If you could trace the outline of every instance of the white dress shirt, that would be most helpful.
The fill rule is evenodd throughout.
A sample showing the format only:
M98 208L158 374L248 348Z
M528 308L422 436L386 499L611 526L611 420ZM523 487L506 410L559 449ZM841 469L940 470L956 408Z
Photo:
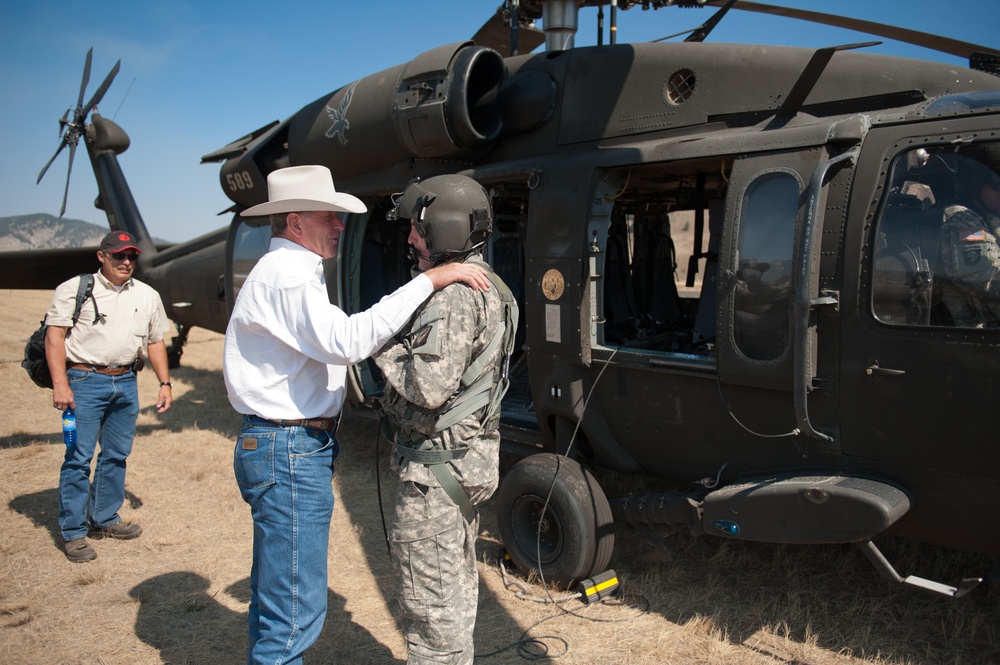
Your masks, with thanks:
M321 257L285 238L272 238L269 250L250 272L238 295L226 333L223 372L230 402L237 412L275 420L333 417L339 414L344 403L347 366L369 357L407 323L414 312L434 291L430 278L420 275L366 311L349 316L329 301Z

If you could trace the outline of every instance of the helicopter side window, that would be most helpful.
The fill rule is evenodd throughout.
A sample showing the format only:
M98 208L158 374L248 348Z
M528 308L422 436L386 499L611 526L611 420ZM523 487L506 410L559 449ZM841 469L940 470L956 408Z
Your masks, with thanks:
M626 186L613 197L614 205L608 218L603 245L597 255L603 262L597 269L602 278L600 309L602 316L599 338L604 345L625 347L651 354L669 354L699 361L715 355L715 273L726 188L726 158L645 164L614 175Z
M259 259L268 251L271 237L271 231L268 217L245 219L241 218L235 230L235 237L233 243L232 269L233 291L233 302L246 278Z
M952 145L914 149L901 154L894 161L887 195L875 234L872 298L873 313L879 321L892 325L921 325L969 328L1000 328L1000 178L993 155L1000 154L1000 144L971 144L956 148Z
M738 349L749 359L759 361L772 361L780 359L788 348L790 337L790 303L795 229L799 200L799 181L791 173L779 171L765 174L752 183L745 194L737 244L738 265L733 299L734 315L734 340Z

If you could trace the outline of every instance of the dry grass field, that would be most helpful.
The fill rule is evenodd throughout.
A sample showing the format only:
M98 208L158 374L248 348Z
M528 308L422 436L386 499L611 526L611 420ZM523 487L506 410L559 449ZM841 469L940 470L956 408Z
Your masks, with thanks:
M244 662L252 524L232 477L231 452L239 421L228 406L221 374L221 336L195 329L174 379L175 408L159 417L151 407L157 388L151 371L139 375L144 404L128 474L124 518L141 522L145 533L135 541L95 541L98 559L87 564L70 564L60 551L57 521L57 479L63 450L58 413L51 407L50 392L34 387L19 366L23 344L47 307L49 292L0 292L0 469L4 470L0 491L0 663L76 665L235 664ZM613 602L587 606L574 599L555 605L521 599L516 584L507 589L495 561L499 550L494 515L485 513L480 540L481 603L476 638L479 653L495 652L527 635L541 639L552 662L569 665L734 664L738 665L955 664L1000 663L1000 587L993 581L963 599L951 601L893 587L882 581L861 554L851 547L806 548L739 543L681 535L672 537L670 562L644 561L652 548L628 528L619 528L612 565L623 581L623 597ZM306 663L374 664L404 662L405 651L395 619L392 586L376 496L375 427L368 419L350 413L341 430L342 451L333 485L337 502L331 531L329 613L321 640L306 656ZM988 572L993 561L888 539L883 548L902 571L955 584L962 575ZM476 663L501 664L525 662L514 647ZM544 596L539 585L527 583L529 596ZM383 492L388 496L393 479L382 475Z

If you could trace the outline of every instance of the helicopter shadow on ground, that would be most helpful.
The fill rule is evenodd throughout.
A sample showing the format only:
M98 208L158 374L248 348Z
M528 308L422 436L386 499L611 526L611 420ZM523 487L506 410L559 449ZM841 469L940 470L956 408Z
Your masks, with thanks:
M666 538L668 560L649 561L650 546L630 527L616 527L616 552L611 563L622 579L625 593L648 594L651 609L679 625L709 617L729 642L787 663L799 663L799 657L776 634L796 645L812 644L831 653L898 662L951 662L992 664L1000 662L1000 648L995 628L1000 622L1000 585L988 581L965 598L955 600L897 586L885 581L855 545L786 545L733 541L681 533ZM908 572L953 584L973 572L987 574L993 564L987 557L956 552L887 535L878 539L879 546L905 576ZM655 589L628 588L629 580L657 580Z
M16 496L9 502L8 507L13 511L22 515L30 520L35 527L47 529L56 548L61 550L62 544L62 538L58 522L59 506L59 495L57 486L33 493ZM125 502L133 509L137 509L143 505L142 499L126 489L125 496ZM58 468L54 468L52 473L54 481L58 481L59 472Z
M247 646L247 611L234 611L219 601L218 595L223 589L212 590L209 579L190 571L177 571L152 577L133 587L128 594L140 604L135 625L136 636L145 643L157 649L164 663L244 663ZM389 650L364 629L351 621L350 613L346 612L344 598L328 590L328 616L322 635L308 651L308 657L319 662L356 662L395 663ZM248 579L242 579L224 590L228 595L244 604L249 603L250 591Z

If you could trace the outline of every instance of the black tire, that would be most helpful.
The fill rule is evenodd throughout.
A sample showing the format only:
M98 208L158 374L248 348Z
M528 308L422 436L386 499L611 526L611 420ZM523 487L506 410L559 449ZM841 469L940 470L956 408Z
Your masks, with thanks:
M556 583L565 588L606 570L614 548L613 517L606 496L592 475L577 462L548 452L523 458L505 475L497 494L497 514L501 539L514 564L524 573L540 570L545 581ZM539 538L539 518L543 524Z

